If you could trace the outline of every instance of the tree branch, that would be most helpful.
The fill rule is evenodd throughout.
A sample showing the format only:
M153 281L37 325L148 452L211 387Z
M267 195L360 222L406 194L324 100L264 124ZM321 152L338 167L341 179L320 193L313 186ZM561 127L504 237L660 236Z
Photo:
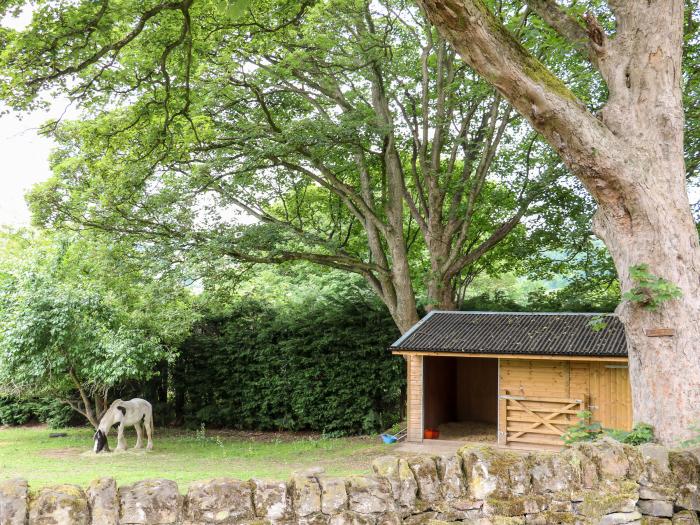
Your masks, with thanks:
M180 10L185 9L190 5L191 0L185 0L181 2L168 2L157 5L143 13L130 32L121 39L117 41L101 47L99 50L77 64L60 69L57 69L52 73L34 78L28 81L28 85L35 85L54 80L58 78L80 72L89 66L97 62L110 52L118 52L137 37L143 30L149 20L164 11Z
M282 251L269 255L251 255L250 253L230 247L225 250L227 254L243 261L256 263L269 264L278 264L286 262L303 260L352 272L364 275L367 272L374 272L385 275L390 275L390 271L386 268L381 267L375 264L367 263L351 257L343 255L333 255L287 251Z
M490 11L482 0L418 0L433 23L454 46L462 58L503 95L519 113L525 117L547 140L560 155L571 170L583 183L587 190L600 202L606 202L615 209L620 208L621 156L613 154L617 150L623 151L624 147L607 126L588 111L583 103L555 76L538 60L521 45ZM591 151L607 151L607 155L591 155Z
M575 18L564 11L555 0L527 0L528 5L540 18L574 46L578 51L588 51L588 35L584 27Z
M99 424L95 417L94 411L93 411L90 400L81 383L74 369L71 366L69 370L69 375L71 379L79 393L85 408L85 415L94 428L97 428Z
M475 249L464 254L460 257L451 261L445 273L446 277L450 279L461 271L466 266L476 261L494 247L510 233L520 221L528 207L527 205L523 205L510 219L502 224L483 242Z

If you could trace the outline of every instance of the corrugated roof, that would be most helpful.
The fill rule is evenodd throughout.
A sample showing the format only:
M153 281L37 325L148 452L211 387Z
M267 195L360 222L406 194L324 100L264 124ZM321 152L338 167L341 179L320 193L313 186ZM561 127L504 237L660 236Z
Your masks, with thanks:
M457 353L509 354L613 357L627 357L627 350L624 329L618 318L611 314L549 313L458 312L452 311L432 311L392 345L391 350ZM602 330L597 332L592 329L589 323L594 315L601 315L607 326Z

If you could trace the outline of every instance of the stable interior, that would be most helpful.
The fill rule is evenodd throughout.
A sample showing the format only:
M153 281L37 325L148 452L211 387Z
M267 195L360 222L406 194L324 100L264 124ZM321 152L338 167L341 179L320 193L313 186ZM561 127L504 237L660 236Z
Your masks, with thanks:
M498 415L498 358L471 358L426 356L424 360L424 428L440 430L439 439L446 440L473 441L496 441L496 431Z

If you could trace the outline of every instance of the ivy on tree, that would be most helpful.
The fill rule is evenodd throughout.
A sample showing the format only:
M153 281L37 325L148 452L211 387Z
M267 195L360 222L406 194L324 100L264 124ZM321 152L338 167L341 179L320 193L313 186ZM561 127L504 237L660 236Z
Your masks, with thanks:
M639 264L629 268L630 277L635 284L631 289L623 294L622 298L637 304L646 310L657 311L664 302L682 297L682 292L680 288L671 282L663 278L652 274L649 270L648 264Z

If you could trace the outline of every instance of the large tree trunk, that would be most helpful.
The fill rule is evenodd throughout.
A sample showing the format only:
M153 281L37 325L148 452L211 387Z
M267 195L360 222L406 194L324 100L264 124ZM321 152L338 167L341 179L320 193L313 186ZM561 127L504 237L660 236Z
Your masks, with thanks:
M394 321L402 334L414 325L419 319L414 291L408 262L408 258L402 236L400 239L390 237L388 240L389 248L392 255L393 263L391 274L392 286L392 297L384 297L384 301L387 305Z
M620 207L601 202L594 221L594 232L604 240L614 259L624 292L634 285L629 276L629 267L647 262L651 272L677 285L682 290L683 298L666 302L656 314L635 303L623 302L618 309L628 335L635 421L651 422L663 443L674 443L700 415L700 353L696 350L700 336L700 257L697 234L687 195L683 154L683 120L681 82L681 61L683 1L666 1L640 6L635 2L620 2L616 9L619 36L626 44L600 59L601 70L613 89L602 115L603 121L622 143L618 153L626 164L618 177L623 185L618 192L627 214L620 214ZM674 328L675 334L669 337L648 337L646 330L662 327Z
M445 263L449 258L450 252L448 244L443 241L444 235L444 230L441 223L434 221L430 226L430 233L426 239L431 268L430 273L427 278L427 310L454 310L457 308L454 295L454 290L452 286L451 280L445 273L443 267Z
M428 287L428 301L427 310L456 310L457 308L454 291L449 280L437 276L429 278Z
M419 0L432 20L468 64L495 86L555 149L600 205L594 221L594 231L606 244L613 257L624 292L635 286L629 275L631 265L648 264L650 272L675 284L683 293L682 299L665 301L655 313L637 303L623 302L617 310L627 331L635 421L652 423L661 442L672 445L688 435L688 427L700 417L700 353L694 349L700 340L700 249L686 191L683 152L683 114L681 96L681 61L683 14L683 0L653 1L609 0L617 22L615 38L609 40L593 17L586 17L587 29L557 8L552 0L540 0L530 3L556 30L587 51L609 87L609 99L600 119L590 113L567 88L511 37L480 0ZM674 336L648 337L647 329L673 328Z

